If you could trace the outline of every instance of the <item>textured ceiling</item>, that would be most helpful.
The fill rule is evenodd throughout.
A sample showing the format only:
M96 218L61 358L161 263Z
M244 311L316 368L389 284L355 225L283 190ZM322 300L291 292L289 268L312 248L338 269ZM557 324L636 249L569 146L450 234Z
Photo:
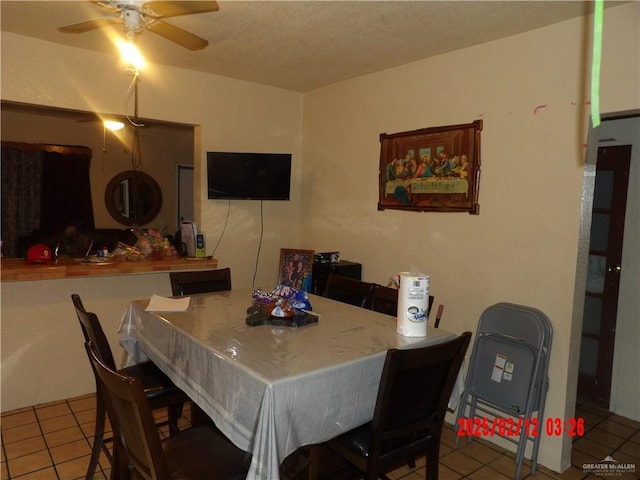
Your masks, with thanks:
M210 45L203 50L190 51L146 30L137 39L139 47L150 62L197 70L303 92L358 76L534 29L583 15L592 11L593 2L573 1L270 1L224 1L219 1L220 11L172 18L166 21L207 39ZM107 34L111 27L80 34L64 34L57 31L57 27L100 17L105 11L88 1L24 1L2 0L0 22L2 30L75 47L111 53L115 49Z

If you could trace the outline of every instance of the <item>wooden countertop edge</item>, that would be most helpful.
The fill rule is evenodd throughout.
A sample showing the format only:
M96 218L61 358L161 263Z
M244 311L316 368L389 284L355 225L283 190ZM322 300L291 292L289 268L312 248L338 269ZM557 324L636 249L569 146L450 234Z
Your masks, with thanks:
M1 282L13 282L39 280L52 280L68 278L97 277L151 273L159 273L172 271L217 269L217 259L198 259L166 258L161 260L149 260L126 262L117 262L106 265L91 265L75 263L72 259L66 259L56 264L30 264L22 259L3 259L0 268Z

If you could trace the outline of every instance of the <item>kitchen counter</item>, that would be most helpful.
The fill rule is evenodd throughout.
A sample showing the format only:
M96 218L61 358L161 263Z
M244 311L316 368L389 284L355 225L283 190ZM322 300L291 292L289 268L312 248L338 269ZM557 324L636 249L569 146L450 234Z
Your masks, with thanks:
M73 258L63 257L50 264L28 264L25 259L9 258L3 258L0 266L1 282L8 282L38 280L47 280L84 277L153 273L175 271L213 269L217 268L217 259L209 258L194 258L166 257L160 260L153 260L93 263L80 263Z

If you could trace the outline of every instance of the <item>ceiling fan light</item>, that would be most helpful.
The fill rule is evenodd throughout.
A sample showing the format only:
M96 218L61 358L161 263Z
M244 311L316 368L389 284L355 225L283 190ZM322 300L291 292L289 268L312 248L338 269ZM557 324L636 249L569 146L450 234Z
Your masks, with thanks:
M122 61L128 66L132 66L137 72L145 67L145 61L142 55L138 49L133 42L120 41L118 44L118 49L119 49Z
M124 123L120 121L109 120L105 120L103 123L106 128L111 131L116 131L120 130L124 128Z

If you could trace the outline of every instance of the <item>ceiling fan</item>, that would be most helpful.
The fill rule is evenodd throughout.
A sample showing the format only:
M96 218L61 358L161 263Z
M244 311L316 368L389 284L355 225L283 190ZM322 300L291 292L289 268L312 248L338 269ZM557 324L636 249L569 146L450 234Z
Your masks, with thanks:
M216 1L191 1L133 0L106 0L90 2L110 11L114 15L94 19L57 28L62 33L82 33L106 26L122 24L124 30L128 36L132 37L146 29L180 45L190 50L197 50L205 48L208 44L207 40L185 30L163 21L168 18L201 13L216 12L219 8Z

